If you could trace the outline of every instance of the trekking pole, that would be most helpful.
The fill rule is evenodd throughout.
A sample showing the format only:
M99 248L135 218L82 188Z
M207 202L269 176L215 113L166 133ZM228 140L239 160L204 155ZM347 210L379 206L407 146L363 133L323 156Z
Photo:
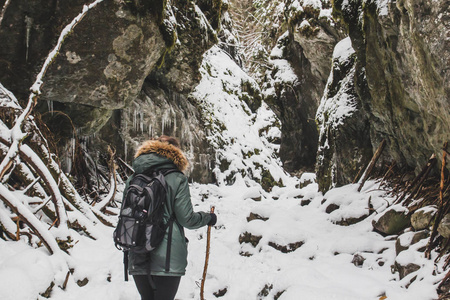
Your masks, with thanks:
M204 300L204 286L207 273L208 262L209 260L210 245L211 225L209 225L207 231L207 236L206 251L205 262L204 266L203 275L201 283L201 287L200 296L201 300ZM210 212L210 213L214 213L215 206L212 206Z

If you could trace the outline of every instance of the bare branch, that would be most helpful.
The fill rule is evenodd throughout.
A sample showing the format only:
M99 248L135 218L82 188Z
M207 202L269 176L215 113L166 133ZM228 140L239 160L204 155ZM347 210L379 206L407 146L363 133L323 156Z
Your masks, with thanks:
M6 10L9 5L11 1L12 0L6 0L3 7L1 12L0 15L0 26L1 26Z
M60 251L59 247L54 237L48 231L44 226L34 215L29 209L20 202L16 200L14 196L4 185L0 185L0 199L18 216L30 227L43 243L50 253L52 254L56 253Z
M116 168L117 168L114 160L115 152L110 148L112 147L108 147L108 151L110 155L110 190L108 194L105 198L105 199L96 205L96 208L103 212L106 208L114 199L116 193L117 187Z

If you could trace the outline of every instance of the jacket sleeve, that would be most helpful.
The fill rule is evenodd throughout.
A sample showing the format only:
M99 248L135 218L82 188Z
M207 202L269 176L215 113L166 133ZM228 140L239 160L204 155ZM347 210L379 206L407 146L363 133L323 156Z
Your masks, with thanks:
M211 218L210 214L205 212L194 212L191 200L188 182L186 176L179 176L180 182L177 190L174 203L174 210L175 216L180 225L186 228L191 229L196 229L201 227L207 225Z

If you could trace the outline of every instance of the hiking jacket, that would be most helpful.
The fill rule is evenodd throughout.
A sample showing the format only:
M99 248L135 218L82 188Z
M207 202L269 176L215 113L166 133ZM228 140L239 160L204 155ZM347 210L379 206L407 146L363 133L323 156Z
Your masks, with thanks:
M169 272L166 272L166 254L168 242L168 228L162 242L158 247L149 253L145 254L139 254L129 251L129 275L147 275L150 269L151 275L166 276L180 276L184 275L187 264L187 240L184 233L184 228L195 229L207 225L211 219L211 214L203 212L194 212L191 201L189 187L187 178L182 172L174 172L164 176L167 184L166 204L164 214L164 219L167 223L173 212L175 219L173 229L171 242L170 265ZM185 171L188 165L188 161L180 149L167 143L152 140L146 142L138 149L133 162L133 168L136 174L143 173L150 168L157 170L161 169L176 168L181 171ZM126 183L126 189L128 184L132 177Z

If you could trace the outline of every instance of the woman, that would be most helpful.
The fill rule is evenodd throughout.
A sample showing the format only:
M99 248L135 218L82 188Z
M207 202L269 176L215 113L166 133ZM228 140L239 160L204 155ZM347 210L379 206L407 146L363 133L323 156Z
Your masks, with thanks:
M176 138L163 135L157 139L144 142L137 150L133 164L133 168L136 174L142 173L151 168L155 170L176 168L181 172L173 172L166 175L167 190L164 216L165 222L169 222L170 216L175 215L175 221L172 228L172 237L169 244L168 238L169 234L167 229L163 242L155 249L147 254L137 254L129 251L129 274L132 275L142 300L173 300L177 292L181 277L185 274L185 270L187 263L187 241L184 234L184 228L196 229L206 225L215 225L217 218L215 214L203 212L194 212L191 201L187 177L182 172L188 168L188 161L180 148L180 144ZM170 256L167 256L167 249L170 243Z

